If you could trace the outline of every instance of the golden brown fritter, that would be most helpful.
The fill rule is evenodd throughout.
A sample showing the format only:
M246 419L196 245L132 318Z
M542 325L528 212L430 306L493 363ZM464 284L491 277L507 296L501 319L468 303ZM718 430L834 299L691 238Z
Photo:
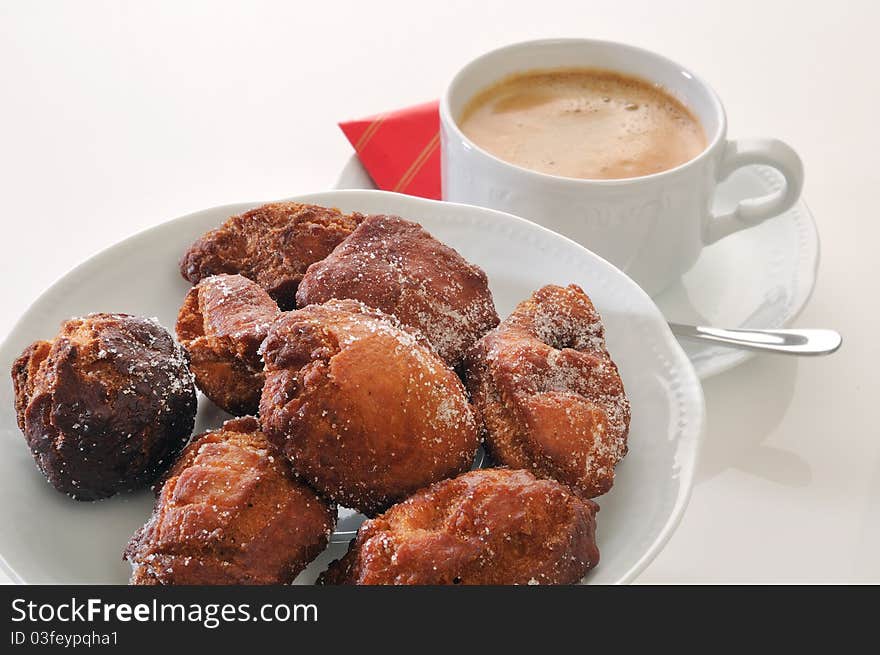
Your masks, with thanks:
M630 415L630 408L618 370L606 349L602 322L588 296L576 284L563 287L550 285L538 290L494 330L481 339L469 353L465 368L467 384L478 412L485 425L487 446L495 460L511 467L528 469L540 476L554 478L569 485L587 497L595 497L608 491L613 485L615 464L626 454Z
M283 459L272 454L255 418L245 417L228 421L218 430L198 436L186 448L164 482L151 518L132 538L124 554L133 566L131 585L174 585L237 584L260 585L289 583L325 548L335 523L335 510L303 484L295 480Z
M578 582L600 560L595 541L595 514L599 508L591 501L582 499L555 481L537 478L523 470L489 469L469 472L454 479L441 481L394 506L382 515L363 524L345 557L331 564L318 583L375 585L398 584L421 585L452 584L479 585L534 584L570 584Z
M198 386L209 399L228 412L237 415L257 413L264 378L262 360L257 351L268 332L269 326L281 314L277 304L259 285L240 275L218 275L203 279L188 293L180 310L176 327L178 339L190 355L192 369Z
M365 218L355 231L325 259L310 266L299 287L296 300L299 307L332 299L351 298L393 315L403 324L420 330L446 363L457 368L469 346L499 322L485 273L478 267L467 262L459 253L435 239L419 225L395 216L376 215Z
M122 314L94 314L65 321L53 341L38 341L27 348L12 367L18 423L41 471L55 488L78 500L95 500L148 485L169 466L192 432L196 410L196 395L186 353L156 321Z
M345 214L336 209L292 202L280 202L267 204L230 218L219 228L208 232L193 244L180 260L180 271L184 278L194 284L207 277L219 274L240 274L258 283L278 302L282 309L294 309L297 286L309 265L324 258L345 238L352 232L363 217L359 213Z
M288 457L297 473L324 496L369 515L433 482L469 469L479 442L475 420L460 380L441 360L419 334L402 329L393 318L353 300L333 301L288 313L274 323L263 346L266 376L260 407L260 420L268 439Z

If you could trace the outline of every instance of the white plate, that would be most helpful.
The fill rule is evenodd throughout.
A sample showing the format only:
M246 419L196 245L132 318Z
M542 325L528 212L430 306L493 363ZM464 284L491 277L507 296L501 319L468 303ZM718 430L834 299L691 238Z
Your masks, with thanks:
M813 217L802 199L788 211L756 227L735 234L705 248L695 266L677 283L653 299L668 320L682 323L727 327L779 328L790 324L807 303L815 284L819 258L819 240ZM731 209L739 199L759 196L777 189L782 183L782 177L773 169L755 166L737 170L729 179L719 185L715 203L717 208ZM753 357L754 353L696 342L681 341L700 378L704 379L727 370ZM341 173L336 185L339 189L371 189L375 186L356 156L352 156Z
M575 243L524 220L482 208L453 205L383 192L350 190L300 196L296 200L373 213L396 213L422 223L429 231L486 270L500 315L504 316L535 289L547 283L578 283L591 295L607 326L609 348L620 368L633 409L629 456L621 463L614 491L599 499L598 536L602 562L586 579L603 583L629 582L656 556L680 520L689 496L704 418L703 396L697 376L654 303L625 274ZM6 375L0 391L0 472L3 502L0 508L0 551L12 580L29 583L126 583L130 569L121 560L122 550L132 532L147 519L153 500L147 492L91 503L75 502L53 490L37 471L16 425L10 377ZM164 326L173 327L180 304L189 286L178 274L177 260L193 239L227 219L260 203L247 203L209 209L159 225L103 251L66 275L41 296L21 318L0 350L5 369L33 339L52 337L62 319L94 311L114 311L157 317ZM312 582L329 560L341 556L346 546L336 543L302 574L297 582ZM217 426L224 416L201 396L196 430Z

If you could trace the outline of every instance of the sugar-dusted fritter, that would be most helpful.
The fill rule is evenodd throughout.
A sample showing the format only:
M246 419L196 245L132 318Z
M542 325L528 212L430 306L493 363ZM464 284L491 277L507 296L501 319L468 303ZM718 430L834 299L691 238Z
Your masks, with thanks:
M460 380L434 352L420 334L401 328L394 318L352 300L334 300L286 314L274 323L262 348L267 373L260 406L260 420L268 439L288 457L297 473L323 495L341 504L371 515L428 484L469 469L479 442L475 419Z
M333 299L351 298L393 315L403 324L420 330L445 362L454 367L458 366L468 348L481 336L499 322L485 273L478 267L466 261L458 252L438 241L419 225L395 216L374 215L366 217L354 232L325 259L310 266L297 291L298 307Z
M168 468L192 432L196 410L196 392L186 353L156 321L122 314L97 313L64 322L54 340L33 342L15 362L12 371L18 422L38 466L54 487L78 500L94 500L147 485Z
M274 456L253 416L229 420L219 429L196 437L186 448L168 475L160 491L152 516L133 536L124 554L134 567L130 583L137 585L288 584L326 547L335 522L335 510L306 486L294 478L283 458Z
M556 481L536 478L525 470L489 469L469 472L454 479L441 481L394 506L378 517L363 523L346 556L331 564L319 581L326 584L392 585L445 585L570 584L578 582L600 559L595 540L595 503L581 498Z
M264 205L230 218L220 227L205 234L192 245L180 260L180 271L184 278L194 284L207 277L219 274L240 274L258 283L278 302L282 309L294 309L297 286L309 265L324 258L345 238L353 231L362 218L359 213L345 214L336 209L293 202L278 202Z
M615 464L626 454L630 417L630 407L617 367L606 349L603 324L589 297L576 284L565 287L549 285L537 291L496 328L481 339L469 353L465 368L467 385L485 426L488 449L496 460L510 467L528 469L540 476L554 478L569 485L587 497L595 497L608 491L613 484Z
M278 306L263 288L243 276L222 274L205 278L189 291L179 312L176 329L178 338L190 355L191 365L198 387L217 405L228 412L236 415L253 414L257 412L264 377L262 359L257 350L266 336L270 325L281 314Z

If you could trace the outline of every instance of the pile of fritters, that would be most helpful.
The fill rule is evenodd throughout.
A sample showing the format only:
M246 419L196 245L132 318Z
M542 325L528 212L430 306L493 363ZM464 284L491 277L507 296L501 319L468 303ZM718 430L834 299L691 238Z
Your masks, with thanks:
M485 273L415 223L396 216L349 214L330 208L288 202L268 204L231 218L199 239L181 258L180 273L194 285L182 302L176 326L179 345L155 321L119 314L95 314L66 321L53 341L37 341L13 365L18 422L40 470L57 489L79 500L94 500L157 482L154 514L132 538L123 556L133 565L132 584L288 584L327 546L339 504L368 515L344 558L333 563L318 581L324 584L570 584L578 581L600 560L595 538L597 505L590 499L611 489L616 464L626 454L630 409L618 371L606 348L602 321L587 295L578 286L540 288L500 324ZM196 408L196 387L219 407L235 417L216 430L191 438ZM496 468L468 472L482 441Z

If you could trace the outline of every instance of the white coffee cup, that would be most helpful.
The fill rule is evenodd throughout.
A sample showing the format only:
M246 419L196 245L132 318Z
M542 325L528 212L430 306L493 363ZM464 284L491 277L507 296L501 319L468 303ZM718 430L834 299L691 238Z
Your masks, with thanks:
M488 53L466 65L452 80L440 103L442 170L442 195L444 199L498 209L526 218L575 240L621 268L652 295L660 292L693 266L704 246L742 229L746 229L787 210L798 200L803 184L803 166L796 152L782 141L767 138L727 141L725 111L717 95L705 82L685 68L661 56L642 49L618 43L583 39L552 39L515 44ZM675 168L637 178L592 180L559 177L527 169L494 157L467 138L455 122L468 102L480 91L509 75L532 69L587 67L611 70L654 82L683 102L699 119L706 133L708 145L698 156ZM716 185L739 167L758 164L776 168L786 180L782 188L767 196L743 200L733 211L713 214L711 207Z

